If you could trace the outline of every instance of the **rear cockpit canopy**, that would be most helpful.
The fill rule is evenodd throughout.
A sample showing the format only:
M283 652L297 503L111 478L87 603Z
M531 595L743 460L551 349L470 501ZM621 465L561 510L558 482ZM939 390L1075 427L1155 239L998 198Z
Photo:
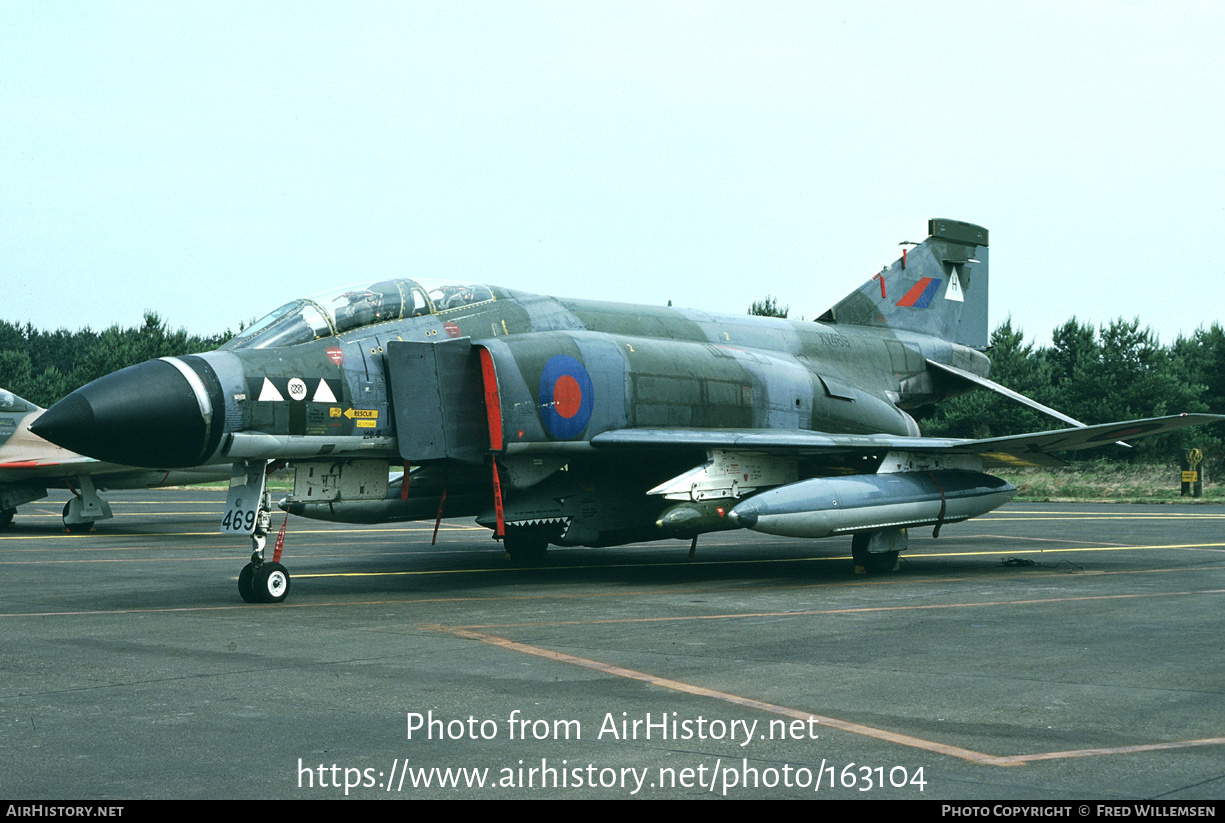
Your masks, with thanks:
M226 344L224 349L265 348L287 346L339 335L350 330L381 323L446 312L463 307L496 299L491 289L481 284L425 279L394 278L363 285L347 286L285 304L245 329Z

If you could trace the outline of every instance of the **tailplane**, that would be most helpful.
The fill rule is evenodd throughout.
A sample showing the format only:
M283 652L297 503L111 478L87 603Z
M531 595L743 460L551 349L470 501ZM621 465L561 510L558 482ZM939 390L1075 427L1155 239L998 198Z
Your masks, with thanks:
M955 343L981 349L988 346L988 230L975 225L947 219L930 219L927 240L903 252L902 256L820 317L821 322L889 328L936 336Z

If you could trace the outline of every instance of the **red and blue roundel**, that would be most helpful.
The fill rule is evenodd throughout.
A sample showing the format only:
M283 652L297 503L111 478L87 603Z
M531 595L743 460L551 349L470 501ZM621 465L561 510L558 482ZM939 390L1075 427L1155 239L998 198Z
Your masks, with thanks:
M586 427L593 411L594 397L591 379L581 361L567 355L555 355L546 363L541 375L539 394L540 414L545 427L552 436L559 439L570 439L580 434Z

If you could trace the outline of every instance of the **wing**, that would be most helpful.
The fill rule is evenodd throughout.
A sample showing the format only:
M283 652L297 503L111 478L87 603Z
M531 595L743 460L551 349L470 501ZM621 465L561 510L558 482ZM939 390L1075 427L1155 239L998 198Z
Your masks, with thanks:
M1176 415L985 439L930 438L877 434L869 435L839 434L794 430L732 430L624 429L602 433L592 438L591 445L600 449L716 449L807 457L827 455L879 454L888 451L979 455L987 466L1047 466L1064 464L1051 452L1089 448L1163 433L1190 426L1207 424L1225 420L1225 415L1199 414Z
M57 458L42 459L36 458L4 460L0 461L0 472L22 472L29 476L61 476L76 473L93 473L94 467L101 467L105 469L113 469L112 464L103 464L96 460L80 455Z

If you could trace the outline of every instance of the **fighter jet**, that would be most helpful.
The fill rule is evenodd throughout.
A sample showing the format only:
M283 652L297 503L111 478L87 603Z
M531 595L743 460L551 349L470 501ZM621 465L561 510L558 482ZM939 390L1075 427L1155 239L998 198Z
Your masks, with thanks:
M988 380L988 232L972 224L938 218L929 222L928 237L813 322L550 297L478 283L395 277L295 301L280 307L213 353L153 360L103 377L62 399L33 426L49 440L103 460L145 466L233 465L223 531L254 535L255 551L239 578L240 596L252 602L283 600L291 579L278 557L263 556L268 504L263 473L268 460L289 460L295 469L294 491L283 503L290 512L327 519L373 522L470 516L492 529L512 560L538 559L548 546L608 546L673 537L693 541L702 533L735 528L812 538L850 534L856 570L892 569L914 526L942 527L993 510L1014 496L1014 486L983 471L990 466L1058 464L1050 452L1108 444L1222 418L1191 414L1086 427ZM978 440L922 437L910 410L974 388L988 388L1056 416L1071 428ZM405 473L389 486L392 467Z
M0 529L11 527L18 506L46 497L50 488L67 488L74 494L63 507L63 524L70 533L90 531L96 522L113 517L109 503L98 495L98 489L129 489L206 482L225 479L229 473L224 466L203 467L195 470L155 470L105 463L59 447L30 432L29 425L46 411L42 408L0 387Z

